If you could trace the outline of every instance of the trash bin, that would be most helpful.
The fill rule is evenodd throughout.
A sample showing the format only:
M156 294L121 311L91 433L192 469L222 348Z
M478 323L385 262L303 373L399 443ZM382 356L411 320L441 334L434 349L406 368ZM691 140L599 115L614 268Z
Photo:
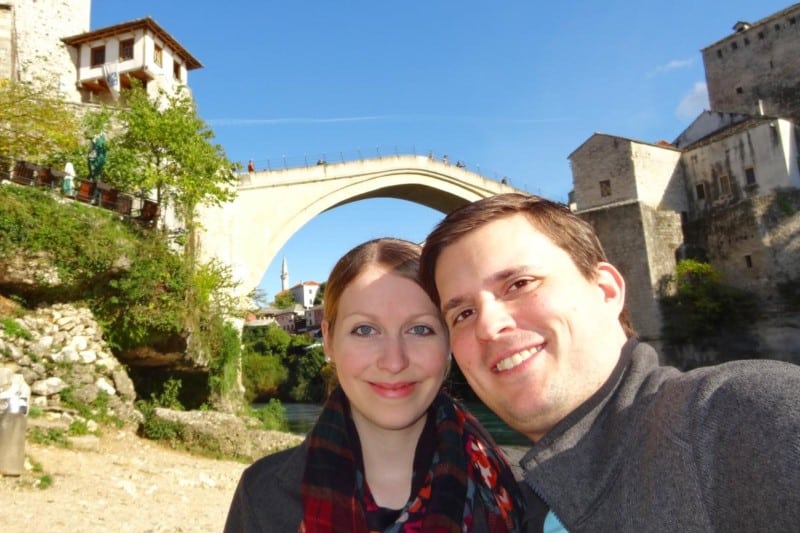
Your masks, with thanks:
M0 474L17 476L24 473L25 445L27 422L27 399L17 396L0 398Z

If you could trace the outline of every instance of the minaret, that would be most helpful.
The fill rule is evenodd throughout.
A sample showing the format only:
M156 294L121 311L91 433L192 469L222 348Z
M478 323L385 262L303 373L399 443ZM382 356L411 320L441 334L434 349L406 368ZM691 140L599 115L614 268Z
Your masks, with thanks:
M282 269L280 277L281 279L281 290L286 291L289 287L289 278L287 262L285 256L284 257L282 263Z

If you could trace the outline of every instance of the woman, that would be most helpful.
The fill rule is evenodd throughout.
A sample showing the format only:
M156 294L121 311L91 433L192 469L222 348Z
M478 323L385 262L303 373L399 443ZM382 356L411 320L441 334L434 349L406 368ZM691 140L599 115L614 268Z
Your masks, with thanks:
M334 365L339 385L329 397L316 424L300 446L262 458L244 471L233 499L224 531L332 531L350 532L394 531L520 531L519 489L502 454L479 423L441 390L450 362L446 329L436 308L417 282L419 245L398 239L382 238L361 244L342 257L331 272L326 288L322 329L326 358Z

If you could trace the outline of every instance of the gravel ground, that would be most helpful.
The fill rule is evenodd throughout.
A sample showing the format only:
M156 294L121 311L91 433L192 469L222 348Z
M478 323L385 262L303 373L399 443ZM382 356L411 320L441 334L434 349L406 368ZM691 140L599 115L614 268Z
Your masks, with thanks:
M35 444L28 441L26 445L27 472L20 476L0 476L0 531L5 533L30 532L222 532L230 501L242 471L247 465L239 462L209 459L174 450L137 436L132 431L107 428L100 437L82 437L75 440L71 448ZM47 488L36 488L35 483L46 474L53 480Z

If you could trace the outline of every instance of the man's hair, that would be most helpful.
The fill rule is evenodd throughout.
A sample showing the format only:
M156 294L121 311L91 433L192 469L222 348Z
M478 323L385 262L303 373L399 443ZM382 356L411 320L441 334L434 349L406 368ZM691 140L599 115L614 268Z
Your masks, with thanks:
M363 243L350 250L340 258L332 270L326 284L324 302L324 319L328 321L330 330L333 331L337 316L338 306L342 294L349 284L365 270L369 265L380 265L392 273L408 279L421 286L419 278L419 259L421 247L417 244L406 240L385 237L371 240Z
M597 263L608 261L601 244L592 226L577 216L565 205L535 196L518 193L509 193L492 196L463 206L447 215L433 230L424 243L420 263L420 279L423 287L439 308L441 303L435 281L435 271L436 263L443 250L471 232L493 221L519 214L524 215L534 227L567 253L581 274L588 280L595 280ZM618 317L627 337L636 336L626 307Z

